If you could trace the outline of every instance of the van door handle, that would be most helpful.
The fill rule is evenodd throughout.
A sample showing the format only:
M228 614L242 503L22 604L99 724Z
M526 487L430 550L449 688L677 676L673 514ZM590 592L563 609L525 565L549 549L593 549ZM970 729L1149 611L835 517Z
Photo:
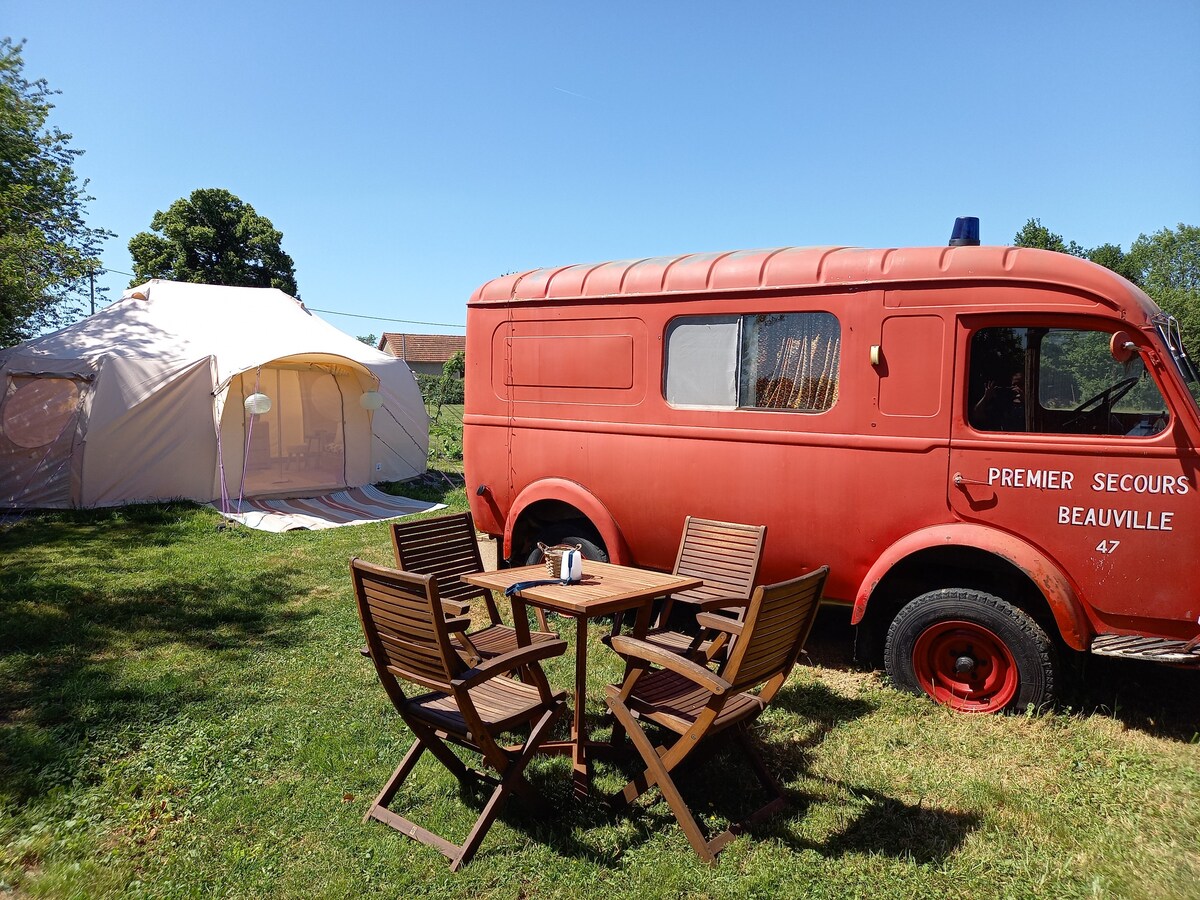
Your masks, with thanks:
M953 477L953 483L957 486L962 487L965 485L975 485L990 486L988 482L965 478L961 472L956 472Z

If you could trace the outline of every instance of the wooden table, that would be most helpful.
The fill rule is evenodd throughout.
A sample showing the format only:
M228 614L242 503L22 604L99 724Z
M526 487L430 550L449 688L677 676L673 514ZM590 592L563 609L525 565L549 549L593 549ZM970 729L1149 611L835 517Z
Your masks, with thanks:
M633 630L634 636L643 635L648 627L654 598L700 586L702 579L585 560L583 564L583 581L568 585L556 584L532 586L512 595L514 622L520 644L529 643L529 628L526 610L527 604L574 618L576 623L576 676L572 730L570 741L547 741L540 746L542 751L572 754L573 759L573 778L576 795L587 795L590 782L589 748L597 746L588 740L585 716L587 657L587 628L589 619L636 609L637 615ZM500 592L519 582L545 580L548 576L544 564L462 575L463 580L473 585Z

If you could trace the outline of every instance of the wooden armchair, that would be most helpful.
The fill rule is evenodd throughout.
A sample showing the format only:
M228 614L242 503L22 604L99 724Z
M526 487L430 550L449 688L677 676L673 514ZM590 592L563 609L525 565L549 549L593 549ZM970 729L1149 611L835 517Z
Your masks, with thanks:
M448 620L442 609L436 580L431 576L403 572L352 559L350 568L360 619L380 681L403 720L417 738L363 818L379 820L447 856L453 871L470 861L509 794L515 793L536 809L544 805L522 773L565 705L565 692L552 692L537 661L563 654L567 644L558 640L526 646L469 669L451 642L451 633L466 628L466 620ZM388 807L426 748L464 784L473 776L496 786L465 841L459 846L399 815ZM448 741L477 751L499 777L467 768L447 745ZM530 737L517 749L499 745L497 735L528 727ZM431 691L409 697L401 686L399 678L427 688ZM519 669L525 682L508 676Z
M701 627L697 633L676 630L667 623L674 602L686 603L696 613L714 613L732 618L736 622L741 622L754 588L765 540L766 526L755 526L689 517L685 519L684 529L673 572L704 579L704 584L697 588L668 597L655 623L646 634L645 640L663 649L697 659L714 660L726 651L730 640L730 632Z
M472 516L468 512L421 520L392 522L391 532L397 567L401 570L434 576L442 603L450 617L464 615L473 601L483 601L491 624L477 631L456 633L455 640L470 659L487 659L511 652L518 647L515 628L503 623L491 591L470 585L460 579L462 575L484 571ZM558 640L558 634L542 629L531 633L531 644Z
M781 784L771 775L749 736L748 727L777 694L795 664L814 621L829 568L823 567L799 578L755 589L742 622L702 612L703 625L739 635L721 675L667 649L627 636L613 636L610 646L627 660L627 673L623 684L609 686L606 701L615 716L614 742L628 732L647 769L627 785L620 798L628 804L657 784L698 855L707 862L715 864L716 854L741 831L739 824L708 840L671 778L671 773L712 735L731 729L764 788L772 795L770 801L745 821L760 821L783 807L785 801ZM656 748L641 725L650 721L679 737L669 746Z

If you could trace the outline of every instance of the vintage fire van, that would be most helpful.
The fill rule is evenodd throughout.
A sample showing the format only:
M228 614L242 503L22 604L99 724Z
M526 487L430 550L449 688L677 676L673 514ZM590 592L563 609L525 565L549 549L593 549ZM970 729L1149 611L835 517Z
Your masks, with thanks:
M540 541L581 540L588 555L654 568L670 568L686 514L768 526L761 580L779 580L824 563L832 567L825 596L850 606L853 621L883 642L885 666L895 684L961 710L983 712L1036 707L1053 698L1070 652L1137 656L1180 665L1200 665L1200 592L1188 574L1200 548L1200 426L1194 377L1175 323L1135 286L1100 266L1067 255L1031 249L972 245L900 249L784 248L571 266L504 276L481 286L468 301L464 448L471 507L478 527L502 540L502 557L523 564Z

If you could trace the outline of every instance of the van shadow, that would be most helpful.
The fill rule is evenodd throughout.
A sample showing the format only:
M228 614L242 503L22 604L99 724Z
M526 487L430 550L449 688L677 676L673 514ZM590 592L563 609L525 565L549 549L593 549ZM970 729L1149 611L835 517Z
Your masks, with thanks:
M1122 723L1124 727L1158 737L1189 743L1200 742L1200 668L1183 669L1139 660L1092 656L1081 658L1079 671L1074 673L1073 691L1069 688L1065 702L1075 705L1083 714L1106 716Z
M1062 680L1065 684L1058 701L1058 710L1110 717L1124 726L1156 737L1194 743L1200 734L1200 669L1186 669L1143 661L1078 654L1063 667ZM856 628L850 624L848 610L829 606L822 610L806 646L810 660L815 666L850 672L878 672L873 666L855 659Z
M297 594L297 570L284 568L244 571L228 582L182 562L172 566L170 550L160 568L123 579L120 590L92 583L69 563L81 559L117 560L128 549L188 539L168 526L180 519L180 507L125 508L119 517L101 512L29 517L0 533L3 574L0 585L0 701L0 794L19 807L80 776L90 746L115 740L136 746L143 736L193 704L204 702L229 685L225 670L254 653L295 644L305 614L285 607ZM253 703L252 689L246 689L243 703Z

